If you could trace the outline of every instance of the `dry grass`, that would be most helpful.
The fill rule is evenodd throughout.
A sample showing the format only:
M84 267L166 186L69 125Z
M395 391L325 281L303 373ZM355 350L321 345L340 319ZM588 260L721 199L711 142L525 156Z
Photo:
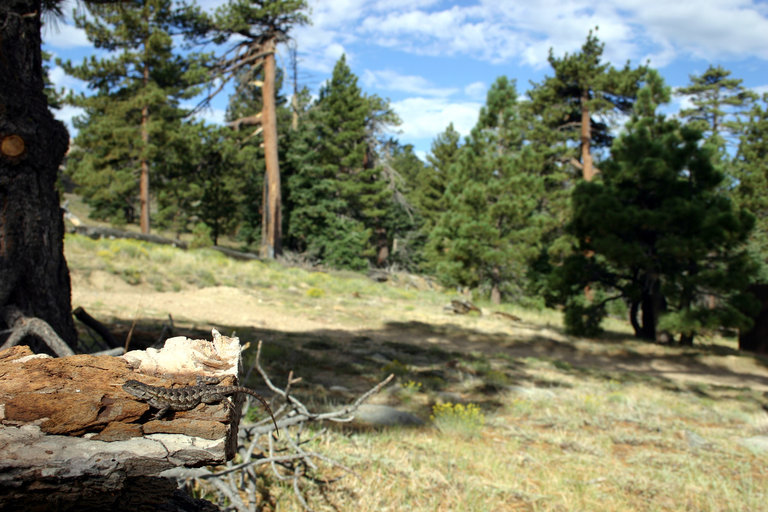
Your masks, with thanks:
M243 341L266 340L271 372L279 376L293 368L304 380L296 391L318 404L331 406L339 400L329 389L340 382L353 390L364 389L387 371L398 373L398 383L376 400L411 411L426 421L425 427L378 430L333 430L313 443L316 450L333 456L356 471L360 478L348 476L326 487L306 489L315 510L393 511L634 510L748 511L768 510L768 455L747 450L739 441L750 436L768 435L765 393L768 389L768 361L735 352L735 340L715 337L699 340L693 349L647 343L631 339L628 325L612 319L605 336L591 340L564 336L558 312L527 310L508 305L498 309L522 318L519 322L488 314L477 317L447 316L441 309L450 296L440 291L418 291L406 277L397 284L378 284L355 274L314 272L259 262L235 262L213 251L185 251L128 241L94 241L68 236L66 248L78 299L95 316L112 316L117 324L129 322L134 311L119 298L140 296L148 312L138 321L149 326L166 316L171 305L150 309L155 300L178 291L198 295L203 287L219 286L225 299L204 304L208 318L184 318L182 313L173 312L185 334L208 336L200 326L247 304L266 325L244 316L219 327L236 331ZM436 404L447 402L477 405L485 420L468 435L461 427L437 429L429 420ZM301 510L290 489L268 479L271 506L266 510ZM110 275L115 281L92 290L93 275ZM124 295L113 294L110 287L124 291Z

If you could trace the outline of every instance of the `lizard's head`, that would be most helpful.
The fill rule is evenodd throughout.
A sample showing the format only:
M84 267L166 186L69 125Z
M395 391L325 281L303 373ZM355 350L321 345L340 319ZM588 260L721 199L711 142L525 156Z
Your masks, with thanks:
M122 387L124 391L139 398L144 398L148 396L146 388L147 385L136 380L129 380L124 383Z

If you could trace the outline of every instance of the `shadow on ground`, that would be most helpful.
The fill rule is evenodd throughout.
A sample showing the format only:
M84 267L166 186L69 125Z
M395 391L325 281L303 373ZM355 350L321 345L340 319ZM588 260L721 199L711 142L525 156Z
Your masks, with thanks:
M686 348L643 343L616 336L593 340L570 338L556 328L523 324L520 337L503 332L487 333L453 323L389 322L380 329L322 329L300 333L224 324L218 328L224 335L236 335L251 346L244 353L246 370L253 364L257 341L263 341L262 361L275 383L284 383L290 371L303 380L297 391L308 399L326 403L347 398L335 395L332 390L348 390L347 397L363 392L390 373L394 373L400 386L417 382L434 397L445 397L449 401L461 401L465 396L491 410L500 404L500 394L515 386L548 388L569 387L573 377L640 383L678 392L690 392L713 399L735 399L755 402L768 409L768 374L765 357L747 355L723 346L703 345ZM132 330L131 348L143 348L156 342L162 326L154 321L138 319L134 324L115 318L109 327L123 341ZM181 325L173 334L209 340L211 332ZM542 364L552 366L545 379L533 368L541 368ZM248 384L257 388L262 387L254 372Z

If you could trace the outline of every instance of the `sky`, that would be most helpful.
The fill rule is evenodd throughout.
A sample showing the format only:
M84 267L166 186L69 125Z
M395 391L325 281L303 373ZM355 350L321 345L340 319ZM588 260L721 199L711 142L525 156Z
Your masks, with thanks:
M425 157L434 138L452 122L461 135L467 135L475 123L489 87L501 74L515 80L522 95L531 85L553 74L546 58L551 47L556 56L579 51L590 29L597 27L597 37L606 44L603 59L620 68L629 60L633 66L650 62L673 88L688 85L690 76L702 74L709 65L721 65L758 93L768 92L768 2L755 0L508 0L441 1L435 0L309 0L311 25L296 27L291 33L298 46L299 86L307 85L314 94L330 76L335 63L343 53L364 92L387 98L403 122L392 131L402 144L412 144L420 157ZM69 17L43 29L44 49L65 60L77 63L97 52ZM50 76L56 87L88 92L83 83L65 74L61 68L53 64ZM222 122L227 102L226 89L201 116L211 122ZM70 126L77 109L65 107L56 116ZM214 9L226 0L197 0L204 9ZM289 66L287 48L278 49L278 66ZM674 112L688 100L676 96L667 110ZM64 9L71 13L73 3Z

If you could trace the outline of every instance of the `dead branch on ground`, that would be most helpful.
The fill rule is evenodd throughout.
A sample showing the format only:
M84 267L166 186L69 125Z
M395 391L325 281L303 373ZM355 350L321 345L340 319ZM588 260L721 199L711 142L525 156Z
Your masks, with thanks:
M356 476L352 469L321 453L305 448L325 433L326 428L312 434L307 426L324 422L348 422L353 420L355 411L369 398L378 392L394 378L392 374L361 395L350 404L329 412L312 412L304 403L291 393L291 387L301 381L290 372L284 389L275 385L261 365L260 360L262 343L259 341L254 367L262 377L268 388L274 392L271 405L276 421L276 425L268 418L255 423L241 422L238 434L238 463L228 462L225 466L214 469L180 469L173 472L173 476L188 486L205 489L229 500L229 507L240 512L250 511L257 505L256 497L261 495L258 488L263 484L255 470L261 466L268 466L275 479L290 483L299 501L306 510L312 511L302 487L308 485L324 486L339 480L342 476L328 477L323 475L318 462ZM277 426L280 432L279 438L272 434Z
M47 322L42 319L35 317L26 317L16 306L10 305L4 308L1 313L5 322L9 327L10 335L0 349L3 350L19 344L26 336L35 336L41 340L59 357L69 356L74 355L74 351L69 346L53 329Z

